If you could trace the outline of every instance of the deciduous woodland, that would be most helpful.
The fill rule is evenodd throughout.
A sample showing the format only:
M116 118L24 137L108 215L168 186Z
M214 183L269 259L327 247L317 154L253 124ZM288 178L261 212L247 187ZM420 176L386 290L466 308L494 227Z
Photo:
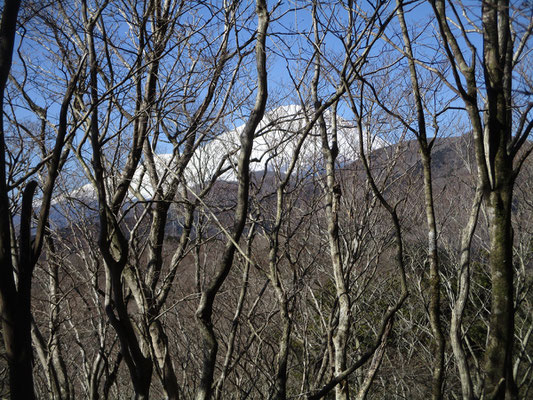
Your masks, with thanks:
M512 400L533 398L533 141L533 7L531 1L389 0L235 0L6 0L1 3L0 46L0 399L71 399L417 399Z

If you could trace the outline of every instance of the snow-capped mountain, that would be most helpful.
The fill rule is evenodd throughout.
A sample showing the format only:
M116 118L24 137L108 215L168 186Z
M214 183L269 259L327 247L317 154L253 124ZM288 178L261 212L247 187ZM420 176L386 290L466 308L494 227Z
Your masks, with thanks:
M302 107L294 105L280 107L266 113L258 127L254 141L250 168L252 172L267 171L283 173L287 170L303 137L305 128L308 120ZM185 171L186 184L190 187L203 186L212 179L214 173L219 165L223 165L225 171L218 179L233 182L236 178L236 167L241 134L244 128L244 124L234 129L205 140L197 148ZM356 128L347 121L337 116L336 124L339 153L337 159L339 168L358 159L359 136ZM321 138L316 123L304 139L297 161L297 171L310 171L321 172L322 166ZM153 197L154 190L145 165L142 161L132 180L130 191L130 199L149 199ZM172 154L155 154L154 159L159 175L166 177L162 184L167 184L171 181L177 160ZM67 196L85 204L90 203L96 199L95 188L89 183L72 192ZM386 142L378 138L374 138L364 145L373 150L385 146ZM325 117L329 135L331 140L332 116L326 112ZM65 196L60 196L55 200L56 205L62 202Z
M280 107L265 114L256 132L251 158L251 170L255 172L260 171L275 171L284 172L290 165L307 123L306 116L302 107L294 105ZM232 169L224 174L222 178L226 180L236 180L236 165L237 153L240 146L239 138L244 128L244 124L209 141L196 152L187 172L187 179L192 182L209 179L211 171L214 171L226 153L234 155L227 161L232 164ZM356 128L341 117L337 117L337 136L339 151L337 162L341 166L358 159L358 134ZM313 167L318 168L322 162L321 140L317 124L306 136L297 161L299 167ZM383 147L386 142L376 137L370 144L372 149ZM330 137L332 124L331 114L326 113L326 122Z
M300 141L304 139L302 146L297 159L297 166L300 171L312 169L320 171L322 162L321 140L317 125L303 139L303 133L308 121L302 107L294 105L280 107L266 113L263 119L257 128L252 151L250 168L252 172L267 171L283 173L287 170L294 156ZM245 125L241 126L210 139L198 147L185 172L187 183L191 186L201 185L211 180L213 173L225 158L224 166L230 168L219 179L230 181L236 180L236 167L241 134ZM356 160L358 156L359 136L356 128L342 117L337 117L337 136L339 151L337 161L339 166L345 165ZM172 168L172 155L164 154L156 157L162 165ZM373 150L382 147L387 144L381 139L373 138L367 145ZM326 123L331 136L331 114L326 113ZM150 198L151 189L149 183L143 188Z

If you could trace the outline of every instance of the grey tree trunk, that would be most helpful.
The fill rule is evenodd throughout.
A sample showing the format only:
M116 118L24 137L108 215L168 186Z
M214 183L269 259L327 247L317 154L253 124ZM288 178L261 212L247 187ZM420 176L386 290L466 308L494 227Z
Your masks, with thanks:
M337 112L333 111L332 126L329 136L327 126L322 111L318 115L318 128L321 139L321 149L326 169L326 183L324 187L328 237L331 263L335 285L337 310L337 325L332 337L333 347L333 372L336 377L346 370L346 357L350 323L350 297L341 257L338 215L341 197L341 189L335 175L335 165L337 156L339 152L335 120ZM317 56L312 83L312 95L316 114L322 105L318 96L318 85L322 67L320 57ZM350 388L347 380L335 385L335 400L348 400L350 396ZM319 49L321 41L316 13L316 2L313 2L313 27L315 44Z
M493 0L484 2L483 7L485 82L487 89L488 111L485 128L488 138L488 177L485 187L486 192L485 199L488 211L489 223L491 282L491 310L488 341L485 357L485 395L490 399L513 399L518 396L512 373L512 361L514 330L513 277L513 247L511 213L511 206L514 182L513 160L508 153L508 145L511 138L512 117L511 112L512 48L509 15L509 1Z
M432 394L432 400L440 400L443 395L445 342L441 326L440 293L440 285L438 246L437 239L438 235L435 214L433 194L433 184L431 166L431 150L434 140L428 143L424 110L412 48L411 41L405 20L401 1L397 1L398 9L398 18L400 22L410 73L412 91L416 106L417 118L417 128L414 132L418 140L423 174L425 208L427 225L428 257L430 281L430 291L429 320L434 339L434 352Z
M289 344L292 326L292 322L289 313L287 296L280 279L277 262L278 262L279 240L279 231L281 226L284 194L285 185L290 177L290 170L283 183L278 187L277 192L276 218L272 233L270 237L269 266L269 280L274 289L276 295L281 321L281 334L278 343L279 346L276 358L276 367L272 398L278 400L286 400L287 371L287 367L289 352Z
M468 299L470 283L470 252L471 244L477 223L482 197L482 191L477 187L469 219L467 224L463 230L461 241L460 254L460 261L458 275L458 286L456 302L452 310L450 329L450 340L455 359L457 363L462 392L463 400L472 400L475 398L471 374L464 348L462 336L462 320Z
M486 92L484 110L478 109L478 77L476 73L476 56L474 52L470 65L466 61L458 40L453 34L446 16L446 6L444 0L434 0L432 3L448 58L451 64L456 88L466 106L473 130L476 161L478 169L478 185L482 191L487 212L489 225L489 252L491 276L491 310L484 366L484 397L490 399L515 399L518 395L512 372L514 326L513 282L513 246L511 212L514 182L524 158L513 167L513 162L531 130L531 122L524 129L524 123L520 124L514 138L512 112L514 105L512 101L512 77L514 65L513 40L511 33L510 2L505 0L488 0L483 2L481 11L483 40L482 66L483 70L483 88ZM462 387L467 391L464 396L471 396L466 380ZM459 76L459 72L464 76L464 83ZM525 121L528 110L521 120ZM529 150L524 153L524 157L530 154Z
M20 303L13 274L9 202L6 179L6 152L4 122L4 97L7 81L11 67L18 13L20 6L20 0L5 0L0 25L0 309L2 321L2 331L9 371L9 377L10 395L12 399L34 399L32 367L32 354L30 330L30 315L25 316L29 311L29 300ZM26 328L28 334L23 334Z
M11 219L6 176L6 151L4 121L4 96L11 65L17 19L21 1L5 0L0 25L0 312L2 319L2 329L9 370L10 392L11 399L35 399L32 369L33 351L31 343L31 286L34 267L41 253L48 224L49 211L56 179L68 153L63 153L67 132L67 118L69 106L85 59L80 60L80 67L68 83L59 112L58 126L56 139L47 164L36 228L32 230L31 220L34 194L38 183L30 180L24 189L20 225L20 235L17 255L11 239L15 234L11 230ZM16 261L17 283L14 275Z
M147 122L142 120L136 125L138 130L134 136L134 142L132 150L128 158L123 176L110 205L106 193L104 168L102 164L102 160L98 110L99 97L98 90L98 69L93 30L99 16L99 11L86 19L88 45L90 54L90 83L91 99L93 107L90 123L90 131L93 154L93 165L98 201L100 225L98 244L104 258L106 269L106 280L105 301L106 313L120 340L122 354L129 370L131 379L135 394L135 399L143 400L149 398L149 394L153 365L149 357L145 355L136 335L134 327L127 310L127 306L122 287L122 275L127 264L129 252L128 243L117 222L116 216L128 189L133 174L140 159L144 136L144 132L139 132ZM149 93L155 93L155 78L153 74L147 85ZM157 73L157 62L150 68Z
M256 101L254 107L241 135L241 148L238 163L238 183L237 204L233 229L227 243L215 276L202 293L196 314L202 340L202 365L200 375L200 382L195 396L196 400L205 400L210 399L213 391L213 385L218 343L214 332L212 320L213 306L215 298L231 269L237 244L244 230L248 211L250 175L249 177L250 159L255 131L264 115L268 93L267 88L266 49L266 39L269 22L269 16L266 0L256 0L256 11L258 22L256 48L257 88Z

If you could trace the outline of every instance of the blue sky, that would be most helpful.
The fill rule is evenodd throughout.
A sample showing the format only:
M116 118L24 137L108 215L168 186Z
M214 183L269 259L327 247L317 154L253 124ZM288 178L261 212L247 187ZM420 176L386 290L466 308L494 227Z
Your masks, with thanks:
M301 1L284 1L276 11L269 30L269 84L270 90L268 108L273 109L280 105L285 105L309 101L308 94L302 91L304 98L298 98L292 79L299 79L303 74L313 50L312 46L310 7L309 2ZM422 30L419 41L425 44L415 46L415 56L429 60L440 50L435 30L435 25L431 23L432 10L428 2L423 1L406 7L408 25L413 26L413 32ZM49 106L49 115L54 123L58 113L62 90L67 84L54 79L35 84L30 92L34 100L41 106ZM324 55L333 67L339 67L335 62L335 56L341 57L343 51L342 44L343 36L339 34L328 33L324 43ZM399 57L398 53L383 42L378 41L371 55L371 62L377 66ZM337 26L331 16L338 18L342 10L338 3L328 7L321 3L320 20L324 23L332 23L328 27L334 30ZM394 76L388 89L394 89L391 83L400 83L405 86L403 94L407 96L410 82L406 74ZM247 79L242 83L252 87L255 83L254 64L246 65ZM387 31L388 36L397 43L401 44L400 38L396 36L398 32L397 22L393 21ZM33 57L40 57L40 52L46 53L36 45L30 50L31 40L26 38L22 51L33 51ZM441 85L439 95L434 107L440 107L437 103L453 97L452 93ZM476 21L475 13L479 11L479 1L466 1L466 7L472 7L470 16ZM125 30L127 21L117 14L117 24L111 29ZM17 111L19 117L35 119L33 114L20 107ZM472 32L471 40L479 50L482 44L481 36ZM46 91L39 88L51 89L56 84L57 97L44 97ZM321 90L325 97L334 90L333 85L324 83ZM246 21L248 34L255 29L255 18ZM453 112L441 118L457 120L461 113ZM351 117L348 109L341 107L340 111L346 119ZM243 121L241 116L235 114L233 125L237 125ZM15 57L14 72L21 67L20 59ZM43 57L39 67L46 71L46 61ZM307 71L304 83L308 85L311 72ZM247 4L249 14L253 11L253 3ZM392 12L395 2L391 2L387 11ZM200 10L199 16L206 18L205 11ZM361 2L363 8L373 3ZM125 35L124 39L129 39L130 35ZM277 3L269 2L271 7ZM336 78L333 73L332 78L335 82ZM383 76L383 83L388 78ZM327 78L325 71L322 76Z

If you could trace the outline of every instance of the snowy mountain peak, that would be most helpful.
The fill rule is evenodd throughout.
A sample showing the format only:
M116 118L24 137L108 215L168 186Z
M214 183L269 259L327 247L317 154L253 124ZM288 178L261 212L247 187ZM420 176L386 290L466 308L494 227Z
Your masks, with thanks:
M295 173L321 172L322 168L322 144L317 124L311 129L306 129L312 115L310 111L306 116L303 107L296 105L284 105L266 113L256 131L251 158L250 171L255 172L263 171L284 173L292 162L293 158L297 156ZM218 179L229 181L236 181L236 169L238 153L240 146L240 135L245 124L200 143L185 171L186 184L191 187L203 186L212 179L217 169L222 165L225 172ZM336 161L340 167L358 159L358 148L359 136L356 128L347 121L337 116L336 122L339 153ZM134 175L130 189L130 198L149 199L154 196L155 190L150 180L146 165L143 161ZM172 154L154 154L154 162L163 186L171 183L177 160ZM95 191L90 183L70 193L69 197L78 199L85 204L96 199ZM330 144L332 139L331 113L326 113L325 117ZM387 143L377 138L369 145L373 150L382 147Z

